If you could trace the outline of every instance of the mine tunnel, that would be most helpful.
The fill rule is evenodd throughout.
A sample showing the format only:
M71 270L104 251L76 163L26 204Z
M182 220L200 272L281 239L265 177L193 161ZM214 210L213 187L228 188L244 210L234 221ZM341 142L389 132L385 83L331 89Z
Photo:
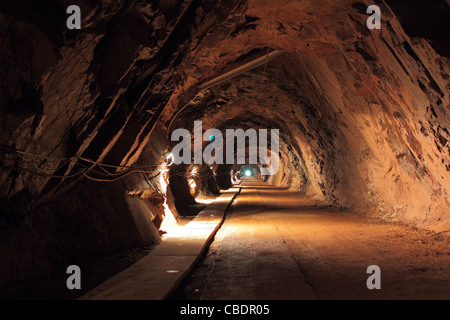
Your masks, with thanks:
M68 29L67 1L19 0L0 3L1 74L0 99L0 298L7 299L149 298L182 299L345 299L450 298L450 80L450 9L448 0L419 1L306 1L221 0L167 1L71 1L81 9L80 28ZM183 276L165 294L140 296L129 291L116 297L104 295L101 290L116 276L124 277L137 264L151 268L178 230L193 223L203 225L217 221L217 226L206 238L190 272L180 272L181 267L166 268L160 278ZM67 268L74 265L80 268L82 288L66 288ZM367 268L376 264L381 270L382 288L369 288ZM381 9L380 28L368 28L371 4ZM199 240L187 232L176 241L194 241L198 246ZM151 283L139 292L153 289Z

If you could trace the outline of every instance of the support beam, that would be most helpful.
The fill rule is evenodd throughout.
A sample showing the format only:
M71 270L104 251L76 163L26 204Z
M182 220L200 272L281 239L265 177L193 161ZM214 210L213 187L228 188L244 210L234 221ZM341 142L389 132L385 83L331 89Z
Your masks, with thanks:
M199 86L199 90L202 90L210 88L216 85L220 84L245 72L255 68L264 64L286 53L286 52L281 50L277 50L261 57L230 71L203 84Z

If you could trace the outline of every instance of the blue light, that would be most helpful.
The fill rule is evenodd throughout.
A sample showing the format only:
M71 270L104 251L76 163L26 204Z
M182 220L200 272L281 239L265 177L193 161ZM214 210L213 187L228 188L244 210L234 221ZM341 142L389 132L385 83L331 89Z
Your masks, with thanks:
M248 170L250 169L246 170L245 171L244 173L246 177L251 177L253 174L252 170Z

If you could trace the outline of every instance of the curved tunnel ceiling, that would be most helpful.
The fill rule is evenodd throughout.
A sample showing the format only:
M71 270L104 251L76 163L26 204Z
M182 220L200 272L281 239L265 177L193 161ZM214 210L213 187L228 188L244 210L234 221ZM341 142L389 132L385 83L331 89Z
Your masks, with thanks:
M330 4L322 13L314 12L316 4L310 6L293 1L283 6L276 7L266 2L257 1L248 3L243 16L235 17L233 28L221 29L206 36L202 44L189 59L191 63L187 70L190 86L179 90L181 95L168 102L163 119L171 120L171 107L177 104L183 108L172 123L174 127L201 119L206 128L248 126L244 122L251 117L256 126L261 122L286 132L282 149L289 149L294 152L289 162L301 167L303 172L290 185L298 188L307 179L312 194L321 194L332 202L354 207L360 201L391 198L392 204L396 200L386 193L386 184L399 191L396 186L386 181L383 172L390 172L395 180L404 175L411 176L420 158L425 160L423 148L417 148L422 138L413 133L428 115L429 105L446 105L443 89L448 86L440 74L439 61L433 74L423 63L420 67L424 74L414 79L410 67L425 48L424 43L416 44L413 50L392 11L382 6L389 26L383 31L369 31L365 25L367 15L354 3L349 11ZM270 52L270 50L285 50L286 54L205 91L198 96L196 86L237 68ZM444 187L448 171L444 166L439 184ZM397 147L402 141L410 144L406 149ZM432 84L431 91L423 87L424 81ZM397 164L395 159L403 159L407 158L406 163ZM411 188L417 182L405 181ZM427 175L421 168L418 176ZM394 167L403 172L392 173ZM393 153L393 158L387 155L386 150ZM377 204L379 212L386 210ZM445 187L439 191L446 195ZM430 151L428 156L433 157L434 151ZM439 157L436 161L447 162Z
M20 127L21 117L8 120L12 130L6 130L2 138L5 145L15 140L16 148L32 156L64 159L65 165L41 165L48 174L38 176L26 169L14 180L7 173L2 180L4 196L13 196L25 190L36 196L44 196L90 174L99 163L112 164L119 171L142 161L143 154L151 153L153 159L148 165L154 165L158 154L162 155L169 144L159 127L189 123L201 118L206 127L237 126L246 114L283 130L282 148L291 166L302 168L315 193L321 194L334 203L351 206L369 202L381 213L395 207L397 196L406 187L422 194L429 202L438 192L444 200L435 207L445 216L448 206L448 193L445 182L450 168L448 152L448 60L436 54L424 39L408 37L395 14L384 2L379 3L385 24L381 30L369 30L366 26L366 3L350 1L335 4L324 1L288 1L282 4L256 0L252 1L192 2L179 7L173 3L104 5L112 14L96 16L90 4L82 5L83 11L93 11L85 23L87 33L65 32L66 39L60 39L46 27L37 27L39 46L48 47L47 64L54 67L40 82L38 92L31 89L44 65L39 69L29 62L24 64L37 72L22 86L30 88L27 98L33 106ZM201 89L212 80L250 62L280 50L287 53L201 93L201 99L194 99ZM32 18L15 7L2 8L6 14L33 27ZM404 208L404 215L415 220L424 203L415 203L412 208ZM379 172L389 172L391 192L387 193L384 178ZM305 181L303 173L290 183L296 188ZM65 78L59 77L63 70L75 70ZM62 46L60 56L54 54L65 41L71 44ZM55 29L63 27L60 20L54 20ZM403 176L403 185L396 184ZM49 131L50 126L61 133ZM92 160L86 164L78 159ZM42 61L40 54L35 61Z

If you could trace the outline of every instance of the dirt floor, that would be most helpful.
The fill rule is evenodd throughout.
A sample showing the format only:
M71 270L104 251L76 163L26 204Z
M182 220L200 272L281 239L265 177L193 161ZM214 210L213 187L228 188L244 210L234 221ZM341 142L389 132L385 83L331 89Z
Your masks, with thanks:
M194 270L170 298L191 300L206 299L243 299L247 300L265 299L450 299L450 238L448 233L439 233L413 228L400 223L387 222L346 211L340 211L304 198L301 194L283 189L260 185L251 187L244 187L228 211L224 223L217 233L207 253ZM8 292L3 292L2 299L76 299L107 279L126 268L150 252L154 247L130 249L124 252L94 259L87 259L82 265L83 275L82 290L71 292L64 286L68 274L55 275L48 279L18 284ZM381 290L369 290L365 284L369 276L366 272L369 265L378 265L381 270Z
M386 222L349 212L336 210L304 199L300 194L283 189L260 187L244 188L228 212L224 223L216 235L204 259L173 295L171 299L312 299L450 299L450 244L448 234L441 234L409 227L400 223ZM366 269L371 265L378 265L381 271L381 289L368 290L366 283L369 276Z

